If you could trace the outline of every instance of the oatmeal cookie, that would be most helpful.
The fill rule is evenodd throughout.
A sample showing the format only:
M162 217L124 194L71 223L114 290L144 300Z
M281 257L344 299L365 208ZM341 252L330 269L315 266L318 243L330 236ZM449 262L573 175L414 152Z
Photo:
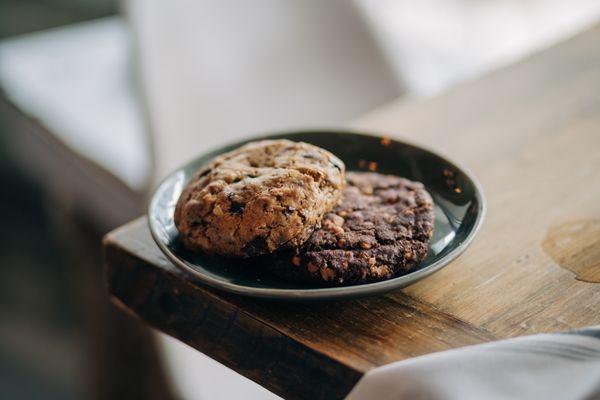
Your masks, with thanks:
M326 150L306 143L283 140L265 140L247 144L237 149L219 156L198 171L184 189L176 206L174 217L183 244L189 249L223 256L244 258L272 252L282 246L295 247L301 245L320 224L325 214L333 209L339 200L345 183L343 162Z

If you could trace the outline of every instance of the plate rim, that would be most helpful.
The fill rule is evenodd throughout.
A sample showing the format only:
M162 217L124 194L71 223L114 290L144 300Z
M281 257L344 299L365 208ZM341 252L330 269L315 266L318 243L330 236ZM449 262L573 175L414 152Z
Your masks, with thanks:
M379 139L384 138L389 138L396 142L426 151L446 161L458 169L472 182L474 189L474 196L478 199L477 214L473 228L461 242L445 256L422 269L394 278L378 282L347 286L334 287L293 289L281 288L256 288L223 281L201 273L189 266L169 249L159 238L154 225L154 219L151 212L155 207L157 200L157 195L168 180L202 156L196 157L175 169L164 177L156 187L147 208L148 225L152 238L162 252L173 265L191 274L201 282L213 288L238 295L257 298L296 301L327 300L334 300L380 294L396 289L400 289L416 282L436 272L459 257L472 242L483 224L487 211L486 199L481 184L470 170L442 153L421 145L402 139L396 138L394 134L377 131L371 134L358 130L344 128L340 129L325 128L319 129L276 131L223 145L209 150L202 154L208 154L232 146L239 146L247 142L258 140L264 140L270 137L286 135L297 135L315 133L338 134L348 134Z

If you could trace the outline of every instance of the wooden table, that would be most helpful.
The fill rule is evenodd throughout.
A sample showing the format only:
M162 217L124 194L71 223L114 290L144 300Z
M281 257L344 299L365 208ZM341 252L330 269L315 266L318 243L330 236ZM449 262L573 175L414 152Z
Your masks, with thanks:
M488 216L479 235L464 255L443 270L409 287L384 296L320 304L286 304L236 297L203 287L166 260L151 239L143 217L109 234L104 241L108 284L113 300L140 318L286 398L332 399L344 397L365 372L381 365L419 355L497 339L541 332L552 332L600 323L600 25L585 33L509 67L460 86L436 98L419 101L399 101L365 116L352 126L371 132L385 132L434 148L471 168L481 181L488 199Z

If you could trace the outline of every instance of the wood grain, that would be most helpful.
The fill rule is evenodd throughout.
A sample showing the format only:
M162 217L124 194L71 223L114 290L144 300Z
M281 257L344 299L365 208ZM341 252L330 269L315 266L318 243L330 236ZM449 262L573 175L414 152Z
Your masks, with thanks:
M600 76L600 25L591 30L555 47L477 81L464 84L435 99L414 103L398 102L364 117L355 126L374 131L382 130L435 149L468 166L481 181L488 201L488 214L478 238L459 260L433 276L408 288L405 292L467 322L483 328L500 337L570 329L600 322L600 285L576 280L573 273L556 262L543 248L544 239L553 226L567 223L591 221L600 217ZM572 252L568 247L556 252Z
M407 288L385 296L325 304L281 304L229 296L202 287L189 276L173 267L161 254L150 238L143 218L107 236L105 245L109 288L116 301L150 323L287 398L341 398L366 371L377 366L423 354L499 338L582 327L600 323L600 284L594 283L599 263L598 240L588 237L595 234L600 213L600 31L598 26L568 41L476 81L466 83L435 99L394 103L357 121L353 126L374 133L381 132L426 145L468 166L479 177L487 195L489 210L481 232L463 256L439 272ZM576 274L589 279L576 279Z
M344 397L363 374L373 367L414 356L494 339L488 333L402 294L323 304L287 304L243 298L217 292L199 285L191 275L172 266L152 242L145 218L141 218L106 236L104 243L108 287L115 302L159 329L179 339L285 398L331 399Z

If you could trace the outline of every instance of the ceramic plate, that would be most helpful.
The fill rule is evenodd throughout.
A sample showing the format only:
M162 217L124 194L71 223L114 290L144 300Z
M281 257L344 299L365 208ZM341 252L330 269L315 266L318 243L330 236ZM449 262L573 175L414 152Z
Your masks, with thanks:
M158 187L149 205L149 226L154 239L166 257L177 266L190 272L202 282L217 289L246 296L275 299L296 300L315 300L347 298L378 294L407 286L437 271L459 256L474 238L482 222L485 209L482 191L474 176L463 168L443 157L420 147L381 136L375 136L345 131L312 131L279 134L254 138L227 146L207 153L169 175ZM173 219L175 205L183 188L196 170L218 154L232 150L247 142L266 138L273 139L283 138L311 143L331 151L344 161L348 170L375 170L380 173L397 175L422 182L435 201L435 231L430 243L428 256L414 272L387 281L343 287L325 288L287 282L280 279L261 274L252 269L242 268L234 261L225 259L213 259L186 251L180 243Z

